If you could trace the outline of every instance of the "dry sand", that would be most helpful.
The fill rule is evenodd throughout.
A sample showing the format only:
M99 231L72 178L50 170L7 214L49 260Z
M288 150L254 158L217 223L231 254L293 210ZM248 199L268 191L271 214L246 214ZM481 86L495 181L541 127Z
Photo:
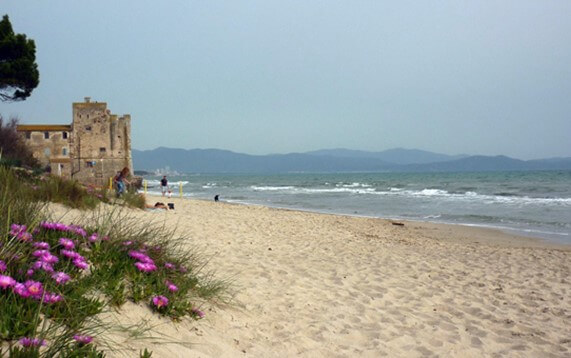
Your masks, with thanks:
M207 268L215 270L219 278L232 279L233 300L227 305L208 307L204 320L175 323L157 317L140 305L126 304L119 317L120 322L138 324L142 319L155 329L150 334L163 337L166 341L152 339L133 341L119 334L114 337L124 349L110 356L137 356L140 348L147 347L154 352L153 357L428 357L571 357L571 247L544 244L537 240L511 236L497 231L467 227L408 222L399 227L386 220L329 215L195 200L149 197L148 201L174 202L176 209L166 212L132 211L144 223L152 222L174 227L210 259Z

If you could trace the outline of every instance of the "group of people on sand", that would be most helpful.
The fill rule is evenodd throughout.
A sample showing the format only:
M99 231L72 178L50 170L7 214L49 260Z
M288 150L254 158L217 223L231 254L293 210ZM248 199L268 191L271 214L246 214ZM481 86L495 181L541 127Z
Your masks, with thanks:
M115 188L118 199L122 194L126 192L127 186L132 183L127 179L130 173L128 168L124 167L113 179L114 188ZM169 187L167 178L168 177L164 176L160 181L162 196L164 197L165 195L171 198L172 192ZM153 208L169 209L162 203L156 203ZM214 196L214 201L219 202L219 196L218 194Z
M129 168L125 167L120 171L116 175L113 179L113 182L117 197L119 197L126 192L127 186L132 183L127 179L130 173ZM167 177L164 175L160 182L161 189L162 193L162 197L166 195L170 198L172 195L172 191L169 189Z

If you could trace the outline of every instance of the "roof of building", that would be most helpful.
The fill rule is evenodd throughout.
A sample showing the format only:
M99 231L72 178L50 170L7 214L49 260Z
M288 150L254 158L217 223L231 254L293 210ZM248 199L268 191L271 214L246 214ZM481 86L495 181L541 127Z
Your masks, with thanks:
M17 131L71 131L71 125L17 125Z

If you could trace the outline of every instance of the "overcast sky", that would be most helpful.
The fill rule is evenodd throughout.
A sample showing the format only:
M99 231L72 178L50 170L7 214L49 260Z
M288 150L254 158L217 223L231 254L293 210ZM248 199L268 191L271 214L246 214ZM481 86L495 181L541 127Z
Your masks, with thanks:
M525 159L571 155L571 0L459 1L366 1L178 0L153 1L1 0L0 14L8 14L15 31L36 40L40 85L24 103L0 103L0 112L5 116L17 115L24 124L71 124L71 104L89 96L94 100L107 103L114 114L132 114L132 148L151 149L161 146L180 148L217 148L252 154L300 152L326 148L343 148L379 151L396 147L415 148L450 154L502 154Z

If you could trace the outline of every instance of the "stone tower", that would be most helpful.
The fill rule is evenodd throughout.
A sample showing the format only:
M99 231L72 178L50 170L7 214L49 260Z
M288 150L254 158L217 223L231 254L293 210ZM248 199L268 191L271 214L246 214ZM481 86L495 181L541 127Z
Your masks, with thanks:
M103 186L108 185L110 178L114 177L116 173L126 167L133 173L130 132L131 130L130 115L117 116L111 113L104 102L92 102L88 96L84 102L73 103L72 107L73 117L71 125L20 125L17 129L24 136L34 155L42 164L50 168L52 173L69 178L76 179L82 183Z
M130 133L131 127L129 115L118 116L110 113L105 102L91 102L89 97L85 97L85 102L73 103L73 114L72 131L70 139L70 147L72 155L72 178L76 179L83 183L103 184L126 166L133 174Z

